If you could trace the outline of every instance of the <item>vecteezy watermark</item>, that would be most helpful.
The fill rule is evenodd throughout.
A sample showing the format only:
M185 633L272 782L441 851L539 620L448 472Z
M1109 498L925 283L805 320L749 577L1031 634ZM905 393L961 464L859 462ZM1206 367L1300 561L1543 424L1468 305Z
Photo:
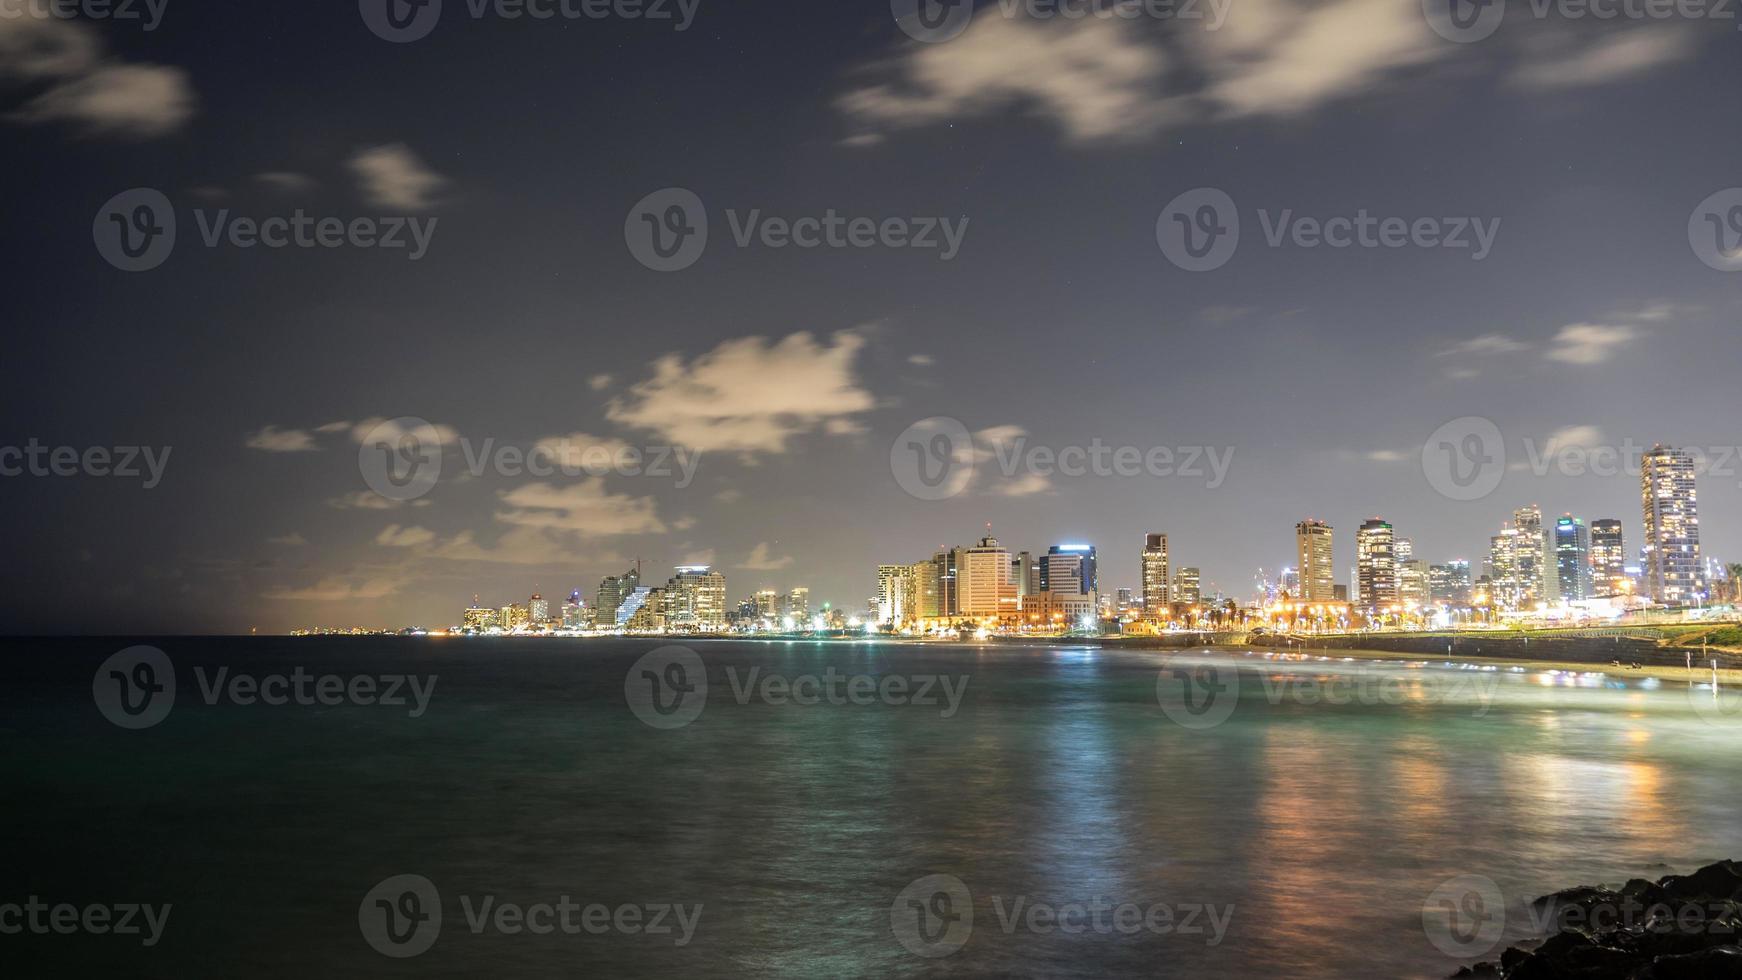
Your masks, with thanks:
M173 447L128 446L98 447L46 446L33 437L23 446L0 446L0 477L86 477L136 479L144 477L142 488L149 490L160 484Z
M424 420L412 417L401 417L378 423L360 439L358 454L359 469L368 487L383 498L396 501L409 501L423 496L435 487L441 476L444 439L441 430Z
M969 682L969 675L897 674L878 675L843 673L830 666L819 674L785 675L754 667L744 672L734 666L725 668L731 698L741 706L755 701L772 706L911 706L937 709L941 718L953 718L961 707ZM636 660L624 677L625 698L634 714L651 727L667 729L682 728L699 718L706 706L710 690L705 666L697 654L687 647L674 645L658 648Z
M1156 680L1157 700L1166 717L1182 727L1193 730L1204 730L1219 726L1230 718L1240 701L1240 669L1234 664L1180 663L1161 669Z
M106 659L96 670L92 684L93 699L100 713L112 723L126 729L141 729L153 727L166 719L174 705L176 694L176 678L172 662L162 650L145 644L120 650Z
M1446 879L1423 902L1422 923L1429 941L1442 953L1454 959L1471 959L1492 954L1506 933L1512 908L1523 910L1515 922L1532 937L1572 930L1587 935L1616 932L1637 936L1648 933L1665 934L1735 936L1741 933L1733 904L1725 901L1648 900L1628 890L1594 889L1571 901L1554 895L1532 899L1523 895L1510 904L1494 880L1481 875L1465 874Z
M952 261L959 253L971 219L940 217L897 217L843 216L831 208L822 214L793 217L766 216L759 208L743 212L728 208L725 213L734 244L740 248L856 249L887 248L937 251L940 261ZM709 215L699 196L685 188L667 188L648 195L631 208L624 225L625 242L636 260L653 271L670 272L686 269L700 259L709 242Z
M525 903L502 901L495 895L461 894L458 901L466 929L473 935L523 936L566 936L618 934L650 937L682 947L693 941L705 905L676 903L582 904L564 893L553 900ZM368 891L358 906L358 925L365 942L384 956L406 959L428 951L440 937L444 920L441 895L434 883L422 875L404 874L386 878Z
M1742 270L1742 186L1719 191L1709 196L1696 207L1690 216L1688 224L1688 235L1690 246L1701 262L1718 271L1733 272Z
M992 429L973 436L959 420L938 416L914 422L890 446L890 467L897 484L910 495L920 500L943 500L967 491L977 471L1006 481L990 488L993 493L1024 494L1044 489L1054 477L1146 477L1203 480L1207 489L1219 489L1229 473L1234 458L1234 447L1113 445L1094 437L1087 445L1033 445L1025 434L1009 429Z
M985 16L1001 16L1008 20L1133 20L1139 19L1177 21L1201 26L1206 30L1218 30L1225 21L1234 0L999 0L985 8ZM915 40L927 43L943 43L954 39L966 31L975 15L973 0L891 0L891 13L901 30Z
M1723 726L1730 731L1742 720L1742 685L1723 683L1714 670L1710 682L1689 685L1687 695L1697 715L1709 723ZM1696 667L1701 671L1712 669L1710 664L1701 664Z
M1460 875L1442 882L1424 900L1421 913L1424 933L1437 950L1454 959L1471 959L1491 953L1500 941L1506 926L1506 904L1499 886L1489 878L1476 875Z
M408 260L419 261L427 253L439 219L435 217L395 216L342 218L310 216L299 208L289 216L233 217L229 209L193 211L200 243L207 248L231 247L245 250L257 248L408 250ZM137 188L115 195L99 209L93 223L93 239L100 255L114 267L129 272L149 271L167 262L178 241L178 222L174 206L164 194L152 188Z
M52 904L32 894L23 902L0 903L0 934L140 936L141 946L155 947L161 939L173 906L169 903L158 905L136 903Z
M161 23L169 0L0 0L0 21L25 19L46 20L80 20L126 22L141 22L142 31L155 31Z
M239 706L265 705L274 707L294 705L302 707L351 705L407 708L410 718L419 718L426 712L439 675L360 675L314 674L297 665L290 673L257 674L234 672L227 666L212 671L201 665L193 669L200 697L209 707L224 702ZM108 657L96 670L92 683L93 700L100 713L116 726L134 730L152 727L167 719L177 697L176 671L170 657L158 648L142 645L124 649Z
M1025 895L995 895L989 900L996 927L1001 934L1132 936L1143 935L1201 937L1205 946L1221 945L1234 913L1234 905L1121 901L1097 894L1082 901L1055 902L1035 900ZM918 878L900 891L890 906L891 933L905 950L922 957L939 958L953 954L965 946L973 933L976 904L969 887L955 875L933 874Z
M1554 18L1569 21L1625 21L1709 20L1735 23L1737 0L1530 0L1526 3L1514 3L1510 7L1540 21ZM1421 0L1422 11L1431 29L1444 39L1457 43L1474 43L1491 37L1501 28L1508 10L1507 0Z
M1486 498L1498 488L1506 472L1506 449L1504 437L1496 424L1487 418L1469 416L1449 421L1434 431L1423 444L1421 462L1424 475L1433 489L1449 499L1467 502Z
M1258 209L1257 215L1265 242L1271 248L1394 249L1413 248L1467 251L1471 260L1482 261L1491 253L1503 219L1458 216L1436 217L1378 216L1363 208L1353 214L1318 217L1297 215L1293 209ZM1199 188L1179 194L1162 210L1156 221L1156 240L1168 260L1185 271L1206 272L1220 268L1234 257L1241 239L1241 215L1231 196L1216 188Z
M693 481L703 453L683 446L631 446L614 442L595 442L560 437L541 441L526 449L510 445L498 446L488 437L477 447L468 439L461 439L460 444L469 473L476 478L488 472L510 477L525 475L548 478L558 475L572 477L612 475L622 477L675 478L674 489L686 489Z
M1498 426L1488 418L1469 416L1446 422L1424 441L1421 456L1423 472L1432 488L1450 500L1471 501L1486 498L1496 490L1509 470L1526 473L1538 479L1553 476L1639 479L1644 471L1644 459L1658 446L1625 438L1617 442L1591 441L1579 433L1552 435L1544 440L1526 436L1511 450ZM1742 487L1742 446L1676 446L1676 451L1689 457L1696 477L1734 480Z
M560 21L567 22L608 19L670 23L674 32L685 32L693 23L701 0L464 0L465 13L477 22L491 17L504 20ZM445 0L359 0L359 10L365 25L377 36L392 43L409 43L429 36L441 19Z

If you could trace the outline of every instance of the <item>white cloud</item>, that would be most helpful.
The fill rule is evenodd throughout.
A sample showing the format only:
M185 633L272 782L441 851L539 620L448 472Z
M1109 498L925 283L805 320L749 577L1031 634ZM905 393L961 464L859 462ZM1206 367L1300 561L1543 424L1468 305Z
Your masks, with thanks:
M383 576L362 577L358 576L331 576L320 580L315 585L298 589L281 588L263 593L264 598L276 600L309 601L337 601L378 599L398 593L400 583L394 578Z
M1179 111L1158 92L1168 62L1162 50L1125 25L1110 19L1039 21L1004 17L995 3L983 8L965 34L948 44L911 46L905 55L872 69L893 78L856 88L839 98L838 105L847 114L867 126L911 127L1020 106L1058 125L1069 139L1082 142L1142 138ZM860 133L850 145L870 145L869 133Z
M651 430L674 444L704 451L736 451L748 454L783 452L793 437L826 427L839 434L844 423L874 407L874 397L857 383L853 362L866 340L855 331L840 331L827 343L820 343L808 332L795 333L777 342L756 336L730 340L687 363L678 353L654 361L652 378L633 386L625 397L612 400L606 411L610 420L630 427Z
M1641 333L1633 327L1590 324L1576 324L1563 327L1557 334L1545 356L1552 360L1577 365L1595 365L1609 360L1621 347L1638 339Z
M554 465L562 468L564 472L583 470L590 473L604 473L610 471L632 448L620 439L597 437L578 432L567 435L548 437L538 441L534 448Z
M406 427L400 424L400 419L390 420L373 416L351 425L352 438L360 444L373 435L377 442L393 442L406 437L410 437L421 443L434 443L446 449L451 448L459 443L459 435L453 427L441 424L427 423ZM333 423L328 426L323 426L321 431L327 431L341 423Z
M297 532L287 534L267 539L268 543L290 547L306 546L308 542L304 536Z
M254 175L254 180L271 188L287 193L295 193L311 190L319 185L314 179L301 173L282 171L264 172Z
M403 526L393 524L384 529L375 539L376 544L389 547L408 548L429 544L435 540L436 536L431 530L416 526Z
M1600 428L1590 425L1576 425L1561 428L1550 435L1543 455L1552 456L1567 448L1591 448L1601 446L1604 442L1604 434Z
M1529 349L1529 345L1501 334L1492 333L1465 340L1440 352L1440 356L1503 354Z
M267 425L260 430L247 436L245 447L267 452L278 453L312 452L319 449L311 432L299 429L279 429L272 425Z
M1366 458L1371 461L1380 462L1399 462L1409 459L1409 454L1394 450L1376 450L1366 453Z
M907 360L911 364L917 366L932 366L935 362L934 358L929 354L917 353L909 356Z
M359 179L366 199L371 205L402 211L419 211L431 208L436 202L432 196L447 183L446 179L428 168L409 147L402 143L373 147L360 151L350 162L350 167Z
M1051 492L1052 487L1049 477L1045 474L1032 472L997 482L991 487L989 492L996 496L1019 497L1035 495Z
M602 373L591 376L588 380L588 384L591 389L595 391L601 391L610 387L614 380L612 375L607 373Z
M192 116L196 101L186 72L178 68L138 64L116 64L103 66L88 74L59 83L26 104L13 117L25 123L60 121L72 122L91 134L142 138L160 136L177 130Z
M1622 80L1687 56L1695 49L1691 32L1654 26L1628 30L1604 37L1577 50L1554 57L1538 57L1516 70L1511 77L1515 83L1529 88L1544 89L1597 85Z
M795 560L789 556L776 558L771 553L771 546L766 542L761 542L754 546L748 557L738 567L747 570L768 571L781 569L791 566Z
M515 509L496 513L496 519L504 523L572 532L582 536L600 536L659 533L667 529L659 519L654 498L607 493L599 476L560 486L544 483L528 484L503 493L502 500Z
M1223 30L1207 32L1201 48L1208 56L1204 68L1212 78L1205 94L1223 116L1288 115L1312 109L1334 100L1367 91L1396 69L1431 61L1449 51L1430 31L1417 5L1389 0L1335 0L1328 2L1285 0L1241 0L1233 5Z
M343 509L387 510L405 506L408 502L386 498L371 490L361 490L330 499L327 503L334 508ZM410 506L419 507L429 506L432 502L424 498L409 502Z

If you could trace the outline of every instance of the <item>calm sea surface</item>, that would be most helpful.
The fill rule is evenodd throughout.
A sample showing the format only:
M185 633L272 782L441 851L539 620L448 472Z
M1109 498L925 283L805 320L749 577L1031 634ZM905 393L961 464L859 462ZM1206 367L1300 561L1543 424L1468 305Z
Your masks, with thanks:
M0 903L171 904L156 946L119 935L0 934L0 957L14 976L82 975L103 967L139 976L1082 977L1444 977L1465 962L1439 949L1429 895L1449 880L1491 879L1507 902L1507 939L1530 932L1520 900L1569 885L1679 872L1742 852L1742 721L1733 702L1675 685L1337 661L1291 664L1231 651L1172 655L1063 646L696 641L707 693L651 640L155 639L174 666L176 697L160 724L132 731L108 722L92 698L99 663L135 641L5 641L0 647L5 843ZM420 716L408 685L404 704L250 704L206 686L244 678L413 676L429 696ZM364 925L436 907L443 920L408 941L427 950L399 959L372 948ZM693 720L649 706L664 683L687 681ZM568 898L599 932L520 914ZM833 671L836 703L793 704L787 686L806 696ZM433 893L401 887L408 874L426 879Z

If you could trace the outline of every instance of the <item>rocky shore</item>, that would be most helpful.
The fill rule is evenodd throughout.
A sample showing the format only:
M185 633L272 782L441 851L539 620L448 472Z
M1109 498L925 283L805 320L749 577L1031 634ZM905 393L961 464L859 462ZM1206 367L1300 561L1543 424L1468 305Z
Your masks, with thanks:
M1460 970L1455 977L1513 980L1711 980L1742 976L1742 865L1727 859L1686 876L1670 875L1655 882L1633 878L1618 890L1592 886L1574 888L1537 899L1533 909L1559 929L1540 942L1506 949L1498 963L1481 963Z

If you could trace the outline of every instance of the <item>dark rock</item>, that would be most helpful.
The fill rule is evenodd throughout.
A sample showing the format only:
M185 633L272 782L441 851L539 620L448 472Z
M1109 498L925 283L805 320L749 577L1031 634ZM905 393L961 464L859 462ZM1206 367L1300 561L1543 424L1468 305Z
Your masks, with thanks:
M1719 946L1691 954L1659 957L1641 972L1633 975L1638 980L1734 980L1742 977L1742 949L1735 946Z

